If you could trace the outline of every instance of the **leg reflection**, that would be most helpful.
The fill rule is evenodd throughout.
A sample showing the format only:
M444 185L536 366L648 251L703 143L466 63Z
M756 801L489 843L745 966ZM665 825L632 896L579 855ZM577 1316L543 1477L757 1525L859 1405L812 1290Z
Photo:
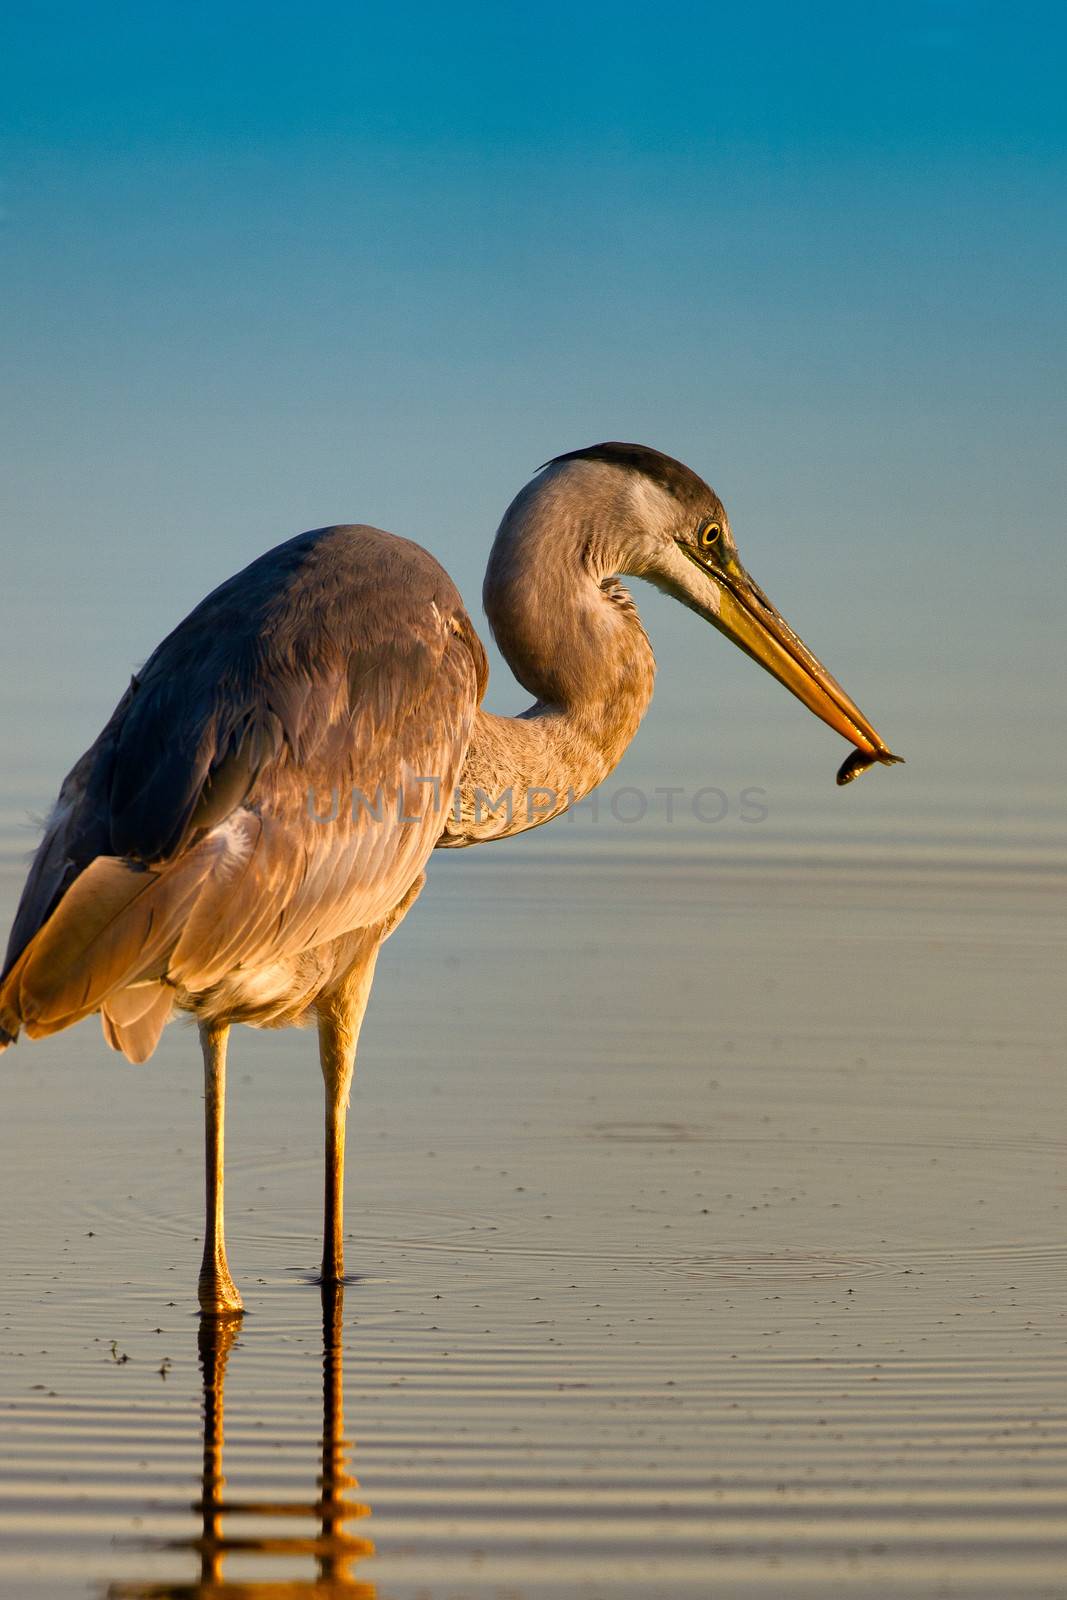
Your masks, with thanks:
M229 1354L240 1327L239 1320L201 1317L198 1344L203 1384L203 1461L201 1502L192 1506L202 1514L200 1590L220 1586L222 1580L224 1491L225 1481L222 1471L224 1435L224 1384Z
M376 1586L353 1575L354 1564L375 1552L371 1541L348 1533L346 1525L369 1517L371 1508L347 1495L359 1482L346 1470L349 1445L343 1430L343 1284L325 1282L321 1289L323 1314L323 1415L321 1472L314 1501L239 1500L227 1497L223 1469L225 1376L230 1353L241 1329L240 1319L202 1318L198 1344L203 1383L204 1442L201 1498L192 1507L201 1517L201 1533L194 1538L160 1543L154 1548L194 1550L199 1555L200 1579L189 1583L112 1584L106 1592L109 1600L277 1600L282 1596L345 1596L347 1600L376 1600ZM239 1572L252 1556L285 1559L286 1569L306 1558L314 1562L315 1575L262 1578ZM290 1536L240 1531L242 1526L274 1519L314 1519L318 1532Z

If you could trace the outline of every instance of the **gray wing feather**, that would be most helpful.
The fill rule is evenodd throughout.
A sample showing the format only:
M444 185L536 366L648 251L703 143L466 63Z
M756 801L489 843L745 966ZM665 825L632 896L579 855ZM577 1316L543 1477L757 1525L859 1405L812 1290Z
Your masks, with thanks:
M418 873L443 825L418 777L437 778L445 808L461 763L485 680L485 656L447 573L421 547L365 526L313 530L269 552L211 594L159 647L128 690L104 732L67 778L24 891L8 951L7 971L81 872L99 855L121 857L156 870L211 865L171 958L173 980L198 988L236 965L274 960L374 920L380 905L386 912ZM337 821L320 825L309 815L308 796L336 791L341 801ZM388 800L382 821L349 806L354 789L373 797L380 785Z

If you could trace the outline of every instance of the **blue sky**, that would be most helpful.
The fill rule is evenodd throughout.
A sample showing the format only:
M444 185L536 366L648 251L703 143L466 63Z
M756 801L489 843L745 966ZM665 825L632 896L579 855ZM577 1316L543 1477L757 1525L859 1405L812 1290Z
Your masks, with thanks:
M3 54L2 265L8 461L0 506L6 552L3 720L28 799L38 804L106 715L132 666L213 583L292 531L332 520L368 520L423 540L451 569L476 614L484 553L506 502L545 457L603 437L637 438L684 458L720 490L749 567L910 763L864 780L846 826L927 804L1001 816L1020 791L1036 812L1056 805L1064 777L1059 693L1064 521L1065 20L1059 7L923 1L890 8L825 5L500 6L36 5L7 18ZM843 746L695 619L641 593L662 667L656 705L630 761L632 771L766 783L798 810L822 805ZM522 698L498 668L492 703L517 710Z

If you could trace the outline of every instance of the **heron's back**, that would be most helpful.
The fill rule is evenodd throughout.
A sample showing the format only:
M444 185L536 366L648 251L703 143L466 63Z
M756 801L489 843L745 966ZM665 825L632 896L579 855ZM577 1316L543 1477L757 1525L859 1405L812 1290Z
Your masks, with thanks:
M13 930L0 1000L0 1027L48 1034L101 1007L143 1020L149 987L161 986L152 1003L160 1014L168 995L206 996L243 970L249 984L280 981L302 953L386 916L418 876L444 821L434 804L451 794L485 680L485 657L455 588L441 566L420 546L368 526L316 529L272 550L214 591L161 644L129 689L98 741L69 774L28 878Z

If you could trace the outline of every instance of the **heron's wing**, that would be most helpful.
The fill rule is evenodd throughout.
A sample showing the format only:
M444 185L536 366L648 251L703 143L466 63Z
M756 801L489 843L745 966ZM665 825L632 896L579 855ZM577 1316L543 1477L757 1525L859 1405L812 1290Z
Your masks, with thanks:
M469 650L452 629L445 627L361 663L351 686L352 714L339 717L299 762L273 764L258 775L245 804L209 833L188 855L211 853L215 861L168 964L167 977L191 991L203 991L236 969L262 969L385 917L418 876L444 826L471 731L477 703L477 672Z
M153 654L96 744L70 775L26 886L9 949L9 969L70 888L100 856L119 857L149 870L132 895L158 931L167 922L155 907L165 881L202 885L186 912L179 966L191 978L226 961L261 960L365 923L395 888L398 896L417 873L445 819L426 806L427 779L439 779L442 798L455 780L485 676L484 654L448 576L421 547L368 528L316 529L269 553L208 597ZM308 796L329 815L336 790L339 816L327 824L311 820ZM357 795L376 796L385 796L377 815L361 806Z

